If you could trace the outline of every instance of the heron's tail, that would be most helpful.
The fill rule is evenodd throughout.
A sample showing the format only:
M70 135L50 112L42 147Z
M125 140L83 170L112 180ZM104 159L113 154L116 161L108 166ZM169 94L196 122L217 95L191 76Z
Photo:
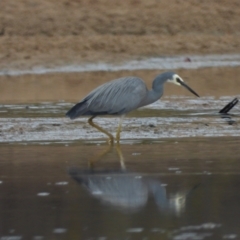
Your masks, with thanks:
M87 110L86 103L86 101L83 101L78 103L70 109L66 114L66 117L67 115L70 119L74 119L85 114Z

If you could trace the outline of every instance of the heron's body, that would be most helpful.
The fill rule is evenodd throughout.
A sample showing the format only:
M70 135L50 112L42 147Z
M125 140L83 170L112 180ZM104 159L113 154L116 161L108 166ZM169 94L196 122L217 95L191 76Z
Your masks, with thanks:
M166 81L170 81L178 85L182 85L184 86L193 93L198 96L193 90L188 87L178 75L172 72L166 72L159 75L154 79L151 90L148 90L146 85L144 81L140 78L136 77L125 77L113 80L98 87L91 92L83 99L69 110L66 114L70 119L74 119L83 116L92 116L89 120L89 124L96 128L100 131L108 135L110 139L110 142L113 142L113 136L105 130L100 127L91 121L92 119L100 115L123 115L131 111L141 107L145 106L154 102L161 98L164 89L163 86ZM120 122L117 134L117 139L119 142L120 136L121 126L121 122Z
M147 105L159 99L162 95L163 91L156 92L154 91L149 91L146 86L145 82L141 79L137 77L127 77L114 80L104 84L98 87L91 92L80 102L73 107L67 114L72 120L80 116L86 116L109 115L120 115L125 114L140 107Z

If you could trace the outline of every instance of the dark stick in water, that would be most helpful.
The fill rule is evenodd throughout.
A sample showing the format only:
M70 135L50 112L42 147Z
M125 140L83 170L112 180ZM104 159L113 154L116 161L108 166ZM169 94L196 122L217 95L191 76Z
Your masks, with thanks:
M224 108L219 111L219 113L224 114L228 113L239 101L237 98L234 98L231 102L227 104Z

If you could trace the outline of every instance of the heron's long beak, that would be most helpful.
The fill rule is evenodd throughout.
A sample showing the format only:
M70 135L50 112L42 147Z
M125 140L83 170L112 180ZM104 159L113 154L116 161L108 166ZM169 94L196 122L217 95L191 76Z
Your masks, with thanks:
M193 90L184 82L177 78L177 82L187 89L192 93L198 97L201 97Z

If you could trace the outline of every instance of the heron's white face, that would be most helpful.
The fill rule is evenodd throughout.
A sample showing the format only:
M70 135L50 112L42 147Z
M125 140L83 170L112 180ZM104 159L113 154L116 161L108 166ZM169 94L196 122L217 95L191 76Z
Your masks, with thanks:
M178 75L177 74L173 74L172 79L170 79L167 81L175 84L176 84L176 85L185 87L187 90L194 94L194 95L199 97L199 95L185 83L184 82L182 78Z
M173 79L169 79L168 82L170 82L179 86L180 86L182 85L178 82L185 82L183 80L179 75L175 74L174 74L172 78Z

